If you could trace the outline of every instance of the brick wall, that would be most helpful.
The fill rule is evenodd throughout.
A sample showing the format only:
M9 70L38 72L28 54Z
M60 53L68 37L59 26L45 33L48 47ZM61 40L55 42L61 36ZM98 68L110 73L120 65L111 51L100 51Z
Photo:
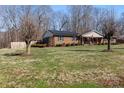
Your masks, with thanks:
M73 37L64 37L64 39L62 40L57 39L60 37L54 37L53 43L55 44L53 45L62 44L66 44L64 45L70 44L74 44L72 43L78 44L78 40L73 40Z

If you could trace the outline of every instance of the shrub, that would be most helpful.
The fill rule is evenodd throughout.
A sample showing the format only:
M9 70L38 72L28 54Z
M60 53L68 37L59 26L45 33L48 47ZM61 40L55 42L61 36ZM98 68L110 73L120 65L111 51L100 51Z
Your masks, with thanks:
M71 44L66 44L66 46L71 46Z
M62 44L56 44L56 47L62 46Z
M46 47L48 45L46 44L32 44L31 47Z

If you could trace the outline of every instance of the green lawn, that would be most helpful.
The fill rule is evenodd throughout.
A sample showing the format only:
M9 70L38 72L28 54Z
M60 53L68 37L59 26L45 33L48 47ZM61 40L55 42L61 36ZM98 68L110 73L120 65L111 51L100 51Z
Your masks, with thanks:
M22 52L23 50L2 49L0 49L0 87L75 87L73 88L80 87L91 87L89 88L96 87L124 87L124 45L112 45L113 51L114 52L101 52L107 47L104 45L95 45L90 46L86 45L86 46L59 47L43 48L33 48L31 49L32 55L30 56L26 56L14 55L14 53Z

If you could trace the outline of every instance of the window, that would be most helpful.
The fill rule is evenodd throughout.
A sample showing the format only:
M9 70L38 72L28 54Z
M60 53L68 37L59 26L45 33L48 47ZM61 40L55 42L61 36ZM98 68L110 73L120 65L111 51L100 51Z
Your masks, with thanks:
M58 37L58 41L64 41L64 37L60 36Z

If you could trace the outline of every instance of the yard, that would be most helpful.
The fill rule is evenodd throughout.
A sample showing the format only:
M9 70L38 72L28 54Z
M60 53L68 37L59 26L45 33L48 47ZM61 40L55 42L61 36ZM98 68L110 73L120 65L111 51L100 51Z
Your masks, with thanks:
M112 52L101 52L107 47L104 45L95 45L90 46L86 45L87 46L80 46L62 47L42 48L31 48L32 54L31 56L21 56L14 53L19 53L23 51L23 50L2 49L0 49L0 87L124 87L124 45L112 45L112 47L114 51Z

